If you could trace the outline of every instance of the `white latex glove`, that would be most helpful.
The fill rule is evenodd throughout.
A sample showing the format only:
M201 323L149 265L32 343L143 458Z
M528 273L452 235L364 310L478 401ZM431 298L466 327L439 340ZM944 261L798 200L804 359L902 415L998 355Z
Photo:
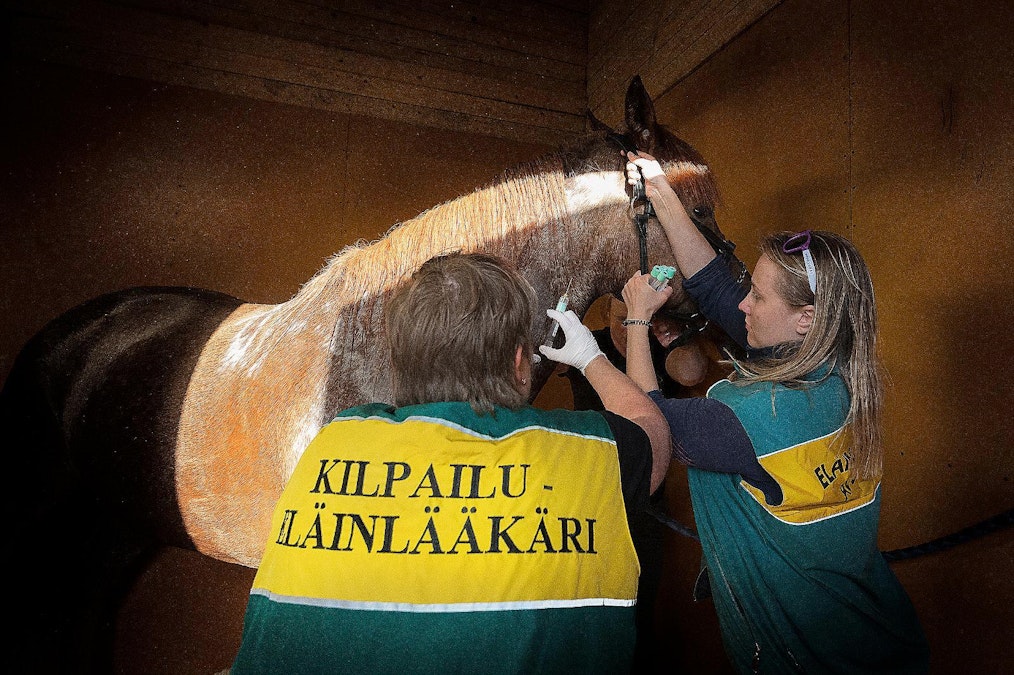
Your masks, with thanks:
M604 355L589 328L582 323L575 313L571 310L562 313L552 309L546 309L547 316L558 322L565 335L565 341L562 347L558 349L540 345L539 351L551 360L578 368L583 375L588 364L598 356Z
M626 166L628 181L632 185L639 181L642 174L645 181L649 181L659 177L664 177L664 173L658 161L649 155L643 153L639 156L635 156L628 152L628 162Z

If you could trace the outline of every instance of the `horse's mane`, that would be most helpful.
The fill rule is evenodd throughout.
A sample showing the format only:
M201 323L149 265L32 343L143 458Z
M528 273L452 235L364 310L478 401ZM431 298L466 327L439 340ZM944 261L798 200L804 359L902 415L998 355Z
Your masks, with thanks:
M407 221L396 223L376 241L360 240L341 249L288 301L275 306L251 328L257 335L252 341L270 349L280 336L274 330L286 324L304 321L306 317L321 312L327 315L333 331L343 325L342 333L372 324L376 304L383 295L409 276L427 259L443 252L481 250L498 255L516 263L521 256L531 228L546 227L549 236L555 236L555 229L568 218L563 189L564 174L560 151L505 170L500 176L470 193L437 205Z
M432 207L410 220L394 224L380 239L370 242L361 240L342 249L300 290L301 295L319 284L334 285L344 294L355 296L388 290L411 274L429 257L454 250L468 251L483 250L516 262L525 230L535 226L562 222L568 217L563 199L563 174L558 152L504 172L500 177L470 193Z
M287 302L274 306L247 328L255 333L247 338L270 350L282 336L275 331L322 313L331 324L325 329L333 331L343 325L342 333L368 332L378 301L430 257L444 252L484 250L518 264L531 244L531 231L540 228L546 233L542 240L564 242L569 238L566 226L571 218L564 200L564 182L568 177L591 172L617 171L623 166L618 147L603 142L603 134L591 133L556 151L506 170L497 178L470 193L432 207L412 219L394 224L382 237L374 241L360 240L340 250ZM667 176L685 205L714 205L718 193L705 161L694 149L659 125L652 152L660 159ZM331 334L332 343L340 337L336 332Z

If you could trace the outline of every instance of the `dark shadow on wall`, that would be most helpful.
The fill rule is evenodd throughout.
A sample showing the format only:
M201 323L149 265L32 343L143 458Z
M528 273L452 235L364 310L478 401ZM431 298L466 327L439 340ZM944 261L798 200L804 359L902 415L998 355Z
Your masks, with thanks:
M209 675L230 667L239 648L246 603L256 570L219 561L192 551L174 548L166 548L161 550L138 581L120 611L117 628L114 672L118 675Z
M1014 507L1014 417L1011 413L1011 404L1014 399L1014 369L1011 365L1011 328L1014 323L1014 307L1010 304L1014 293L1014 282L1008 281L1005 286L973 288L971 293L947 296L946 287L941 299L937 330L948 358L948 370L940 374L948 409L959 424L946 424L943 445L951 450L945 466L939 467L943 479L951 485L947 492L966 497L955 500L962 506L948 510L956 525L961 526ZM998 259L995 264L1006 264Z

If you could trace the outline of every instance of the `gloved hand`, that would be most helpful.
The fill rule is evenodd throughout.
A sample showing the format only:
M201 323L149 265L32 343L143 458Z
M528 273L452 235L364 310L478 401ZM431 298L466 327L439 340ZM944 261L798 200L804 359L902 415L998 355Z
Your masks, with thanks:
M583 376L586 366L599 355L604 355L589 328L584 325L572 310L562 313L552 309L546 309L547 316L558 322L565 335L565 341L562 347L558 349L541 345L538 350L551 360L578 368Z

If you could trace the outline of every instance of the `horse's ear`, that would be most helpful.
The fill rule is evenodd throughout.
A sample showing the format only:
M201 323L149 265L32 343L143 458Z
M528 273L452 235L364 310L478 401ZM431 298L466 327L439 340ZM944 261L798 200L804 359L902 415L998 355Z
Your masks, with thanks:
M611 133L613 130L607 125L598 119L590 109L587 109L585 115L589 131Z
M639 75L635 75L628 88L625 99L625 122L627 130L633 137L638 148L649 153L653 153L656 142L656 116L653 102L647 92Z

